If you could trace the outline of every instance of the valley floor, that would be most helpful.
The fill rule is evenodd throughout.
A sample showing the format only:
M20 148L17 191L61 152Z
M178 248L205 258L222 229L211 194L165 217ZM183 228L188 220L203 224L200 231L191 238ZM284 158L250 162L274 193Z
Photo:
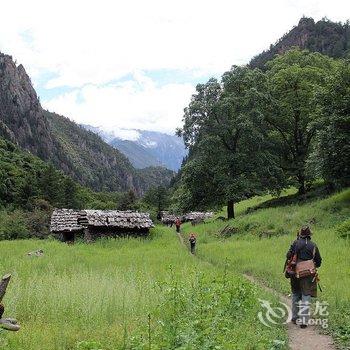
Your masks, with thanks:
M0 270L4 273L12 273L13 277L4 300L6 317L17 317L22 327L18 333L0 332L0 348L14 350L61 350L168 349L251 349L287 349L288 345L286 327L277 324L270 328L263 325L257 317L261 309L259 299L265 299L278 306L278 297L245 279L241 274L248 274L281 293L289 294L289 285L282 273L285 254L299 227L308 222L312 225L314 236L323 257L323 264L320 270L323 292L319 296L321 300L329 303L329 330L340 347L347 348L350 340L350 286L349 241L339 237L339 227L350 218L350 189L327 198L310 200L304 203L286 202L277 206L267 197L257 197L237 205L237 218L229 222L213 221L194 227L184 224L182 234L186 244L188 232L196 231L198 244L196 256L192 256L179 241L173 229L157 226L149 239L132 239L102 240L90 245L79 243L71 246L55 241L24 240L0 242ZM223 238L218 232L227 225L235 227L235 235ZM43 257L29 257L26 253L40 248L44 250ZM247 208L258 205L262 208L247 212Z
M24 240L0 242L0 268L3 273L12 273L13 277L4 300L5 317L16 317L22 326L18 333L0 332L0 348L14 350L39 350L68 349L84 350L101 349L105 350L124 349L286 349L286 332L282 326L272 329L263 326L256 318L260 308L258 298L262 296L276 301L275 297L248 282L240 275L194 258L180 244L174 230L156 226L150 239L144 240L132 239L104 240L88 245L82 243L71 246L55 241ZM27 252L42 248L45 254L40 257L28 257Z

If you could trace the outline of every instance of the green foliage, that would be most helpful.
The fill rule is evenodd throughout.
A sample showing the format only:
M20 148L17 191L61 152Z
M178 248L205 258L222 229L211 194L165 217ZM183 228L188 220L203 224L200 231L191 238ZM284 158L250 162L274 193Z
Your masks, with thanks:
M349 219L340 224L336 227L336 231L340 237L349 239L350 237L350 219Z
M29 231L27 227L26 222L23 216L21 211L15 211L11 213L7 213L3 211L0 214L0 240L9 240L25 238L29 237Z
M281 166L287 176L291 176L298 184L300 193L305 193L305 184L307 180L306 171L306 162L311 150L311 145L315 136L319 114L315 112L318 101L315 97L327 80L327 78L333 74L336 63L331 59L318 53L310 53L306 51L291 50L268 63L268 72L269 84L272 101L271 108L266 114L266 119L272 129L270 136L274 141L274 147L281 161Z
M184 114L184 126L178 133L184 136L185 143L189 150L189 155L174 183L173 208L177 211L186 211L194 209L214 209L226 202L228 206L228 217L234 217L233 206L235 202L266 192L277 193L291 185L298 185L300 195L305 193L316 179L323 178L333 187L348 186L350 179L349 167L350 161L349 130L349 88L350 82L349 63L335 60L317 53L312 53L295 49L278 56L266 65L268 69L264 72L246 67L233 67L230 71L223 74L221 84L212 78L205 84L198 84L197 90Z
M142 184L143 182L142 188L146 191L150 188L158 186L168 187L171 181L175 175L175 172L166 168L159 166L153 166L141 169L137 169L137 173L139 174L142 179Z
M148 190L143 197L142 201L146 204L152 207L154 207L159 211L157 212L162 211L167 209L170 203L169 192L164 186L156 186L158 187L153 187Z
M93 341L81 341L77 343L77 345L76 350L103 350L101 347L100 343Z
M10 239L30 237L44 238L49 234L49 219L53 207L63 207L77 209L83 208L94 209L116 209L121 201L121 193L105 192L96 193L89 189L81 186L50 164L44 162L27 152L21 150L10 142L0 138L0 208L4 208L0 217L0 239Z
M240 276L224 268L213 266L193 257L179 242L173 231L168 228L156 227L152 232L152 239L119 239L103 240L90 245L77 243L71 247L56 241L42 240L3 241L0 245L0 263L5 272L16 266L16 272L4 300L7 315L18 318L24 331L16 333L0 333L0 343L7 343L7 350L41 350L43 343L46 350L67 349L82 350L149 349L153 350L170 349L270 349L276 340L286 343L286 333L283 326L268 328L257 322L256 317L260 309L258 298L266 298L275 303L276 298L246 281ZM42 248L45 254L41 257L28 257L25 253Z
M137 208L137 204L135 192L131 190L128 190L130 191L124 193L122 196L118 205L118 210L136 210Z
M185 143L190 149L189 158L182 170L181 179L183 186L185 198L190 198L190 206L200 208L222 204L224 200L231 204L231 215L233 215L233 203L263 191L271 190L278 192L283 186L283 175L278 166L277 159L272 152L271 145L267 136L267 127L263 114L269 103L267 76L258 70L252 70L246 67L233 67L231 71L225 73L222 78L222 86L212 78L207 84L197 85L197 94L193 96L189 107L185 110L184 127L178 132L184 136ZM190 197L185 194L190 192Z
M319 107L318 112L320 117L316 142L315 149L312 159L311 159L314 171L324 178L327 183L332 187L339 188L350 185L350 61L345 61L340 63L332 76L330 76L324 88L318 95Z

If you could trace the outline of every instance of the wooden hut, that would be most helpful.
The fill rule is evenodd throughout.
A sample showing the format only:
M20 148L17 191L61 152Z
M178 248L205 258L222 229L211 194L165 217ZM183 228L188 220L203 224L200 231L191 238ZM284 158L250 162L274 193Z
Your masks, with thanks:
M171 225L175 224L175 222L177 218L177 216L168 212L163 211L161 217L161 222L165 225Z
M103 237L134 236L145 236L149 233L149 229L154 226L149 214L144 213L129 211L103 210L85 210L79 211L68 209L55 209L52 215L51 222L51 232L59 237L62 241L73 241L78 236L84 237L85 241L92 241L98 238Z
M51 220L50 231L58 237L61 241L70 242L74 241L75 237L80 234L81 236L83 233L83 227L78 223L79 211L71 209L55 209L52 215Z
M193 225L198 224L202 222L204 222L205 219L208 219L213 217L213 212L191 212L189 213L184 215L183 217L183 221L186 222L191 222Z

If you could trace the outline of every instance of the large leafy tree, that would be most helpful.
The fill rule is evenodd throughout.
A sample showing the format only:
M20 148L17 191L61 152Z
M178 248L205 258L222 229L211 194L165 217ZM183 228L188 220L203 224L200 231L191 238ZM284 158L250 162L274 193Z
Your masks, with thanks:
M269 103L267 94L268 88L266 76L260 71L247 68L234 66L231 71L224 74L220 85L214 78L205 84L197 85L197 93L193 97L189 106L185 111L183 129L178 132L184 136L186 145L190 148L190 157L182 172L183 192L186 199L192 201L192 207L203 207L215 205L222 205L225 200L228 207L228 218L234 218L234 203L238 201L268 189L279 190L283 182L281 173L276 165L276 160L272 153L267 136L267 129L263 113Z
M143 198L143 201L150 206L157 208L158 213L159 212L164 210L169 206L170 202L169 191L163 186L159 186L155 187L151 187L145 194Z
M315 137L319 118L319 114L315 112L317 105L316 95L325 84L328 78L332 73L336 65L332 59L317 53L310 53L306 51L295 50L291 50L268 63L269 88L271 95L271 100L270 111L264 115L272 130L270 136L274 139L276 152L279 154L281 161L281 166L285 172L299 187L299 193L304 193L306 189L307 176L306 169L306 162L310 152L312 143Z
M329 79L325 87L317 97L319 109L318 110L320 116L314 156L314 162L317 166L319 173L330 187L350 186L350 61L342 62L334 73Z

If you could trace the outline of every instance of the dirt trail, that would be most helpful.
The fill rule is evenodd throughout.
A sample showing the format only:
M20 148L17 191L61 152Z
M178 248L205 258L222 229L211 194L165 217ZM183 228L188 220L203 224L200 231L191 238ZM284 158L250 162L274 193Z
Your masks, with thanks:
M333 340L330 336L319 333L315 326L309 326L305 329L302 329L298 326L290 322L287 325L287 330L289 341L289 346L291 350L336 350ZM270 293L277 295L281 300L283 302L291 307L291 300L284 295L279 293L275 290L265 285L252 276L251 275L243 274L243 276L253 283L258 285ZM181 233L177 233L177 235L181 244L188 249L184 241L183 237Z
M289 340L289 345L291 350L335 350L336 348L332 339L329 335L320 334L314 326L309 326L305 329L302 329L298 326L290 322L287 325L287 329ZM287 297L266 286L252 276L245 274L243 276L253 283L258 285L267 291L274 294L278 295L281 301L290 306L291 306L291 300Z
M182 237L181 233L177 232L177 235L181 244L187 248L185 243L184 242L183 235Z

